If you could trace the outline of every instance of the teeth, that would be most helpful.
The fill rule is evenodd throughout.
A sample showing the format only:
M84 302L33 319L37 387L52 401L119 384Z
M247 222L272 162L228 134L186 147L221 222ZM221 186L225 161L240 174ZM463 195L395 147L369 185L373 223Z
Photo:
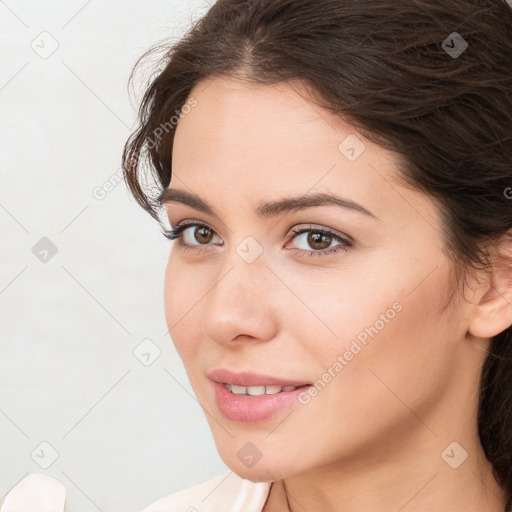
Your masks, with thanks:
M266 394L273 394L277 393L281 391L281 386L275 385L268 385L270 386L265 386L266 391Z
M249 386L251 387L247 387L247 394L253 396L262 395L266 393L266 389L265 386Z
M231 385L231 392L235 394L246 394L247 388L243 386Z
M274 394L278 393L282 391L291 391L297 388L296 386L280 386L276 385L260 386L240 386L229 384L225 384L225 386L228 390L234 394L241 395L245 395L256 396L266 394Z

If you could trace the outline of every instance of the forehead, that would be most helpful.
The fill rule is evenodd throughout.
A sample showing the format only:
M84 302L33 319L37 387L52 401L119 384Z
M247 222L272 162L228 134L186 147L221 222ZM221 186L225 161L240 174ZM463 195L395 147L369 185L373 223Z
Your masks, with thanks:
M364 205L378 217L393 222L405 223L426 215L419 210L433 206L423 193L404 189L399 183L398 155L372 143L364 137L346 120L320 107L310 100L305 89L289 83L280 83L271 85L253 84L232 79L218 77L198 84L189 95L197 100L197 105L179 121L175 135L171 187L189 191L212 203L221 204L227 202L233 210L277 198L314 192L334 193ZM346 149L356 149L351 153Z
M343 134L354 130L337 116L331 114L312 103L304 87L297 83L282 82L270 85L256 84L224 77L219 77L198 83L189 96L196 98L197 106L177 124L176 140L179 145L179 138L196 139L202 138L204 143L214 141L220 145L224 140L228 145L241 144L272 149L275 154L287 148L296 146L295 150L324 146L339 139ZM304 137L308 137L308 145L304 146Z
M369 146L349 123L312 103L305 90L295 84L281 83L270 85L254 84L228 78L216 78L198 84L191 93L197 104L177 125L173 150L173 170L187 175L190 179L215 177L225 182L254 177L259 182L271 183L285 182L292 186L296 182L299 192L307 184L311 187L325 175L335 166L337 176L343 171L345 180L360 179L361 162L351 161L339 149L348 139L358 152L355 156L361 160L389 158L381 148Z

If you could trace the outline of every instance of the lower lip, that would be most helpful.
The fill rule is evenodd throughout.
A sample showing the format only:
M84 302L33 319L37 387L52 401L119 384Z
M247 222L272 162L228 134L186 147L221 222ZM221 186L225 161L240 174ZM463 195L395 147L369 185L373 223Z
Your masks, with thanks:
M311 386L303 386L292 391L282 391L278 393L253 396L243 395L236 395L227 390L224 384L213 382L217 405L221 412L228 420L242 422L257 422L266 420L297 401L300 394L307 390Z

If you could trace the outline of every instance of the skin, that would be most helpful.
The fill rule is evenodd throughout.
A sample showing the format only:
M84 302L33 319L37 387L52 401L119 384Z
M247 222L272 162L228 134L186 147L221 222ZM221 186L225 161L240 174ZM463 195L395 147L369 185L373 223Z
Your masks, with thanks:
M347 122L310 102L299 84L254 85L233 78L219 77L198 84L191 94L199 104L179 122L175 135L171 188L194 192L213 207L219 219L177 202L165 204L172 226L187 220L205 222L213 231L204 233L191 226L182 240L194 248L188 251L174 241L165 276L165 308L168 327L198 399L204 409L221 457L235 473L254 482L274 482L264 511L423 512L504 511L505 495L493 478L478 438L476 418L479 376L490 338L512 324L510 289L504 286L511 275L475 276L464 302L453 273L453 263L446 251L439 208L429 196L400 182L398 156L369 142ZM222 367L314 382L349 348L354 338L398 302L401 309L308 404L295 403L262 423L229 422L219 411L207 370ZM314 192L331 192L360 203L378 219L335 206L314 207L266 219L254 213L261 202ZM324 245L305 234L293 237L293 227L325 227L353 240L352 246L333 254L310 257L306 254L341 245L332 237ZM367 147L355 161L350 161L337 147L352 133ZM235 249L250 235L260 244L263 253L249 265ZM236 454L249 441L263 454L253 468L246 467ZM452 455L454 463L469 454L456 470L441 456L453 441L459 443Z

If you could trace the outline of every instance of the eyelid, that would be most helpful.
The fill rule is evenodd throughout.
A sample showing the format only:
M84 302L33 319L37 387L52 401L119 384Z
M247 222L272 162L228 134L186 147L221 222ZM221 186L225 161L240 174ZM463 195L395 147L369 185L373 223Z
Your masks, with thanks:
M166 233L176 233L176 238L180 238L183 236L183 232L191 228L197 228L202 227L206 229L211 230L215 235L220 237L215 229L209 224L203 221L196 220L192 219L186 219L181 221L169 231ZM164 233L165 237L167 235ZM182 245L187 245L186 243Z
M329 236L340 244L333 248L320 250L312 250L293 248L287 250L298 251L304 255L313 256L326 256L329 254L335 254L341 250L347 250L355 245L355 241L349 236L334 229L321 225L311 224L296 225L286 237L286 241L284 247L304 233L311 232L316 232ZM190 249L200 252L209 250L210 245L192 244L183 243L183 232L190 228L203 227L214 232L218 236L217 231L207 223L201 221L189 219L182 220L171 230L163 233L165 237L171 240L178 239L180 244L185 250Z
M354 243L354 241L351 237L332 228L318 224L307 223L305 224L300 224L292 229L288 230L290 234L286 236L286 240L292 239L294 234L297 235L303 232L316 229L323 232L337 236L347 243ZM185 229L189 227L205 227L206 229L210 229L216 233L216 230L209 224L203 221L192 219L184 219L176 224L174 227L171 222L172 229L178 229L182 227Z
M310 231L315 231L327 234L340 239L347 244L354 244L354 241L351 237L332 228L317 224L302 224L304 225L299 225L291 230L291 235L287 236L287 240L296 238L299 234Z

